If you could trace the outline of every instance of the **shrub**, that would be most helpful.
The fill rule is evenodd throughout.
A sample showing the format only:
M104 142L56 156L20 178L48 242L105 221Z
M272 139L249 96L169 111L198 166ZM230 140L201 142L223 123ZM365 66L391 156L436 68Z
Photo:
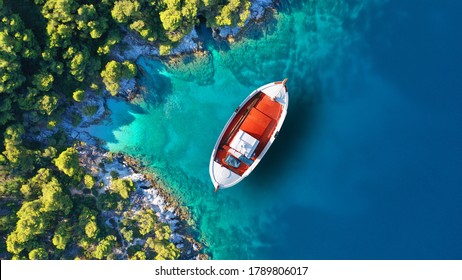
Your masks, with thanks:
M73 92L73 98L76 102L80 102L83 101L84 97L85 97L85 93L84 90L79 89Z

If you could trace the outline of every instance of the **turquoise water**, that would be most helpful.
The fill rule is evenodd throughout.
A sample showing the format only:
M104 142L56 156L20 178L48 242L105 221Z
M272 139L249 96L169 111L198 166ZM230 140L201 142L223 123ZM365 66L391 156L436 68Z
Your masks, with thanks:
M142 70L141 84L146 93L146 100L135 105L111 100L108 105L112 112L110 121L90 129L93 134L105 140L110 150L124 152L141 159L162 177L190 210L209 253L216 259L383 259L460 258L462 224L460 215L462 151L459 146L462 136L460 132L461 114L458 109L461 102L456 84L435 100L433 91L429 90L428 84L441 82L432 70L431 60L426 68L416 66L414 70L426 81L425 87L402 77L409 74L403 64L412 64L405 44L413 45L415 40L436 37L440 42L448 39L430 27L434 26L433 9L417 9L409 2L324 0L320 1L282 1L278 14L259 30L249 30L243 40L233 45L214 44L202 29L208 54L196 59L187 58L172 66L155 59L143 57L136 62ZM257 86L289 77L290 104L287 118L279 137L256 170L236 187L214 193L208 172L210 155L220 131L237 105ZM428 31L412 36L422 23L427 18ZM429 50L414 55L428 58ZM414 30L408 26L410 22L417 22ZM443 26L452 26L452 22L442 22ZM450 81L457 76L444 75Z

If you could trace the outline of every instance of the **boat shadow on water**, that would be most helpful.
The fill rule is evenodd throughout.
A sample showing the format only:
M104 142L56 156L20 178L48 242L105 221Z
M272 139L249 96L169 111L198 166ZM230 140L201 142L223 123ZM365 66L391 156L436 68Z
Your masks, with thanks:
M252 175L247 178L250 185L254 188L269 190L283 187L273 183L279 181L295 162L303 160L300 156L300 150L305 149L304 147L309 146L313 135L313 127L317 122L319 103L310 98L310 94L303 94L295 92L291 98L288 113L284 124L276 140ZM303 93L304 89L299 90Z

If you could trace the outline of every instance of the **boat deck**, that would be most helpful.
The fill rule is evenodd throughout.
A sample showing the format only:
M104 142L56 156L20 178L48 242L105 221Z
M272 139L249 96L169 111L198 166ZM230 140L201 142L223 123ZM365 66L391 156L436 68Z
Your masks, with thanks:
M240 176L251 166L241 162L238 168L234 168L226 163L225 160L230 151L230 144L240 129L258 140L259 142L253 154L250 158L253 161L258 158L261 153L268 144L280 118L283 108L281 104L273 100L267 95L262 92L259 92L242 107L228 127L220 143L214 160Z

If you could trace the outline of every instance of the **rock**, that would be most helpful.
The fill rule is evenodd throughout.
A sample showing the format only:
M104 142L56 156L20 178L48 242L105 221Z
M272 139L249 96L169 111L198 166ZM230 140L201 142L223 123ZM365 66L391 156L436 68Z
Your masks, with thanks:
M171 233L170 241L174 243L175 244L176 244L180 243L183 239L184 238L183 236L179 234L173 233L172 235Z
M136 93L137 89L137 82L135 78L130 78L132 79L122 79L120 82L120 87L118 93L128 97Z
M135 183L139 183L143 181L145 181L145 176L143 174L139 173L134 173L128 177ZM126 168L132 169L131 168L127 166Z
M253 0L250 9L251 14L249 18L249 19L260 20L264 15L266 9L270 8L274 8L274 5L273 0Z
M193 29L190 33L183 38L179 45L172 50L171 51L171 55L179 55L188 53L192 53L196 51L200 48L197 42L198 42L199 39L197 33L195 29Z
M115 59L119 61L130 60L135 61L139 57L143 55L148 56L159 56L159 50L155 47L151 45L147 44L147 42L140 39L135 34L131 32L127 32L127 33L121 41L121 44L119 44L111 50L110 56Z
M252 0L251 2L250 13L249 17L244 24L247 25L251 22L257 21L261 20L264 16L267 9L274 8L273 0ZM229 43L234 43L235 39L239 34L242 28L238 27L232 27L226 26L224 27L220 27L215 30L213 36L222 39L227 39Z
M240 29L239 27L233 27L235 28L227 27L223 27L218 29L219 31L218 35L222 38L226 38L230 36L232 36L234 37L239 33Z
M134 33L129 31L120 42L122 43L113 48L110 55L113 59L120 61L129 60L135 61L141 56L159 56L160 54L158 48L154 46L149 44L145 41L140 38ZM192 53L196 51L200 48L199 44L197 43L199 38L195 29L193 29L190 33L183 38L179 44L179 45L172 49L170 55L179 55L187 53Z

